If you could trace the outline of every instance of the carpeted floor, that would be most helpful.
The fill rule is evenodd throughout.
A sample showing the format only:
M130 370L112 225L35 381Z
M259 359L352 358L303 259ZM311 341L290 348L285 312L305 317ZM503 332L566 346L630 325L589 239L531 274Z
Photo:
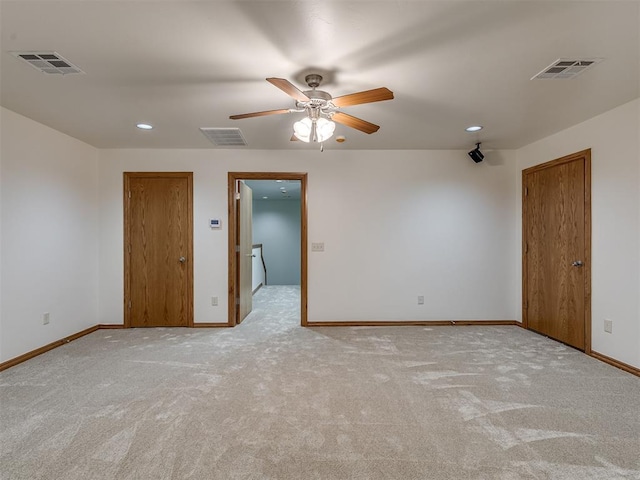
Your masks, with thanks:
M222 479L326 480L333 479L503 479L640 479L640 379L586 356L570 348L517 327L417 327L303 328L299 326L299 288L268 286L254 296L254 312L235 329L156 329L102 330L0 373L0 476L1 480Z

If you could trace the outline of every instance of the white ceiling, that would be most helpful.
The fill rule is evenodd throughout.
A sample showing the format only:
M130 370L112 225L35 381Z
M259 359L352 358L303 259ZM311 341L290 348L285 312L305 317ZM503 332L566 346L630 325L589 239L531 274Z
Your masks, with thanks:
M346 135L346 143L327 142L326 149L468 149L481 140L485 148L518 148L640 96L640 3L636 1L511 1L329 0L237 1L1 0L0 101L3 106L100 148L216 148L201 133L198 127L239 127L248 143L251 149L314 149L304 142L291 142L292 124L302 114L288 114L231 121L228 115L293 107L291 98L264 80L268 77L287 78L304 91L303 74L316 69L328 73L331 81L321 86L334 96L385 86L396 94L393 100L344 108L345 112L382 126L371 136L338 124L336 135ZM8 51L55 51L82 69L85 75L46 75L21 62ZM572 80L529 80L534 75L560 57L601 57L604 61ZM479 134L465 133L464 127L479 123L486 128ZM152 123L156 129L144 132L134 128L141 121Z
M300 201L301 197L301 182L298 180L245 180L245 184L252 189L252 197L254 201L264 201L285 200Z

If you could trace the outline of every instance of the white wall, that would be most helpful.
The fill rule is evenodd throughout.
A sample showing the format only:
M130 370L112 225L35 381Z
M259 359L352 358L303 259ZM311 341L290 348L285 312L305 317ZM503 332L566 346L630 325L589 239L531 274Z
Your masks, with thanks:
M100 323L123 323L122 232L123 228L122 179L123 171L194 171L194 322L227 322L227 220L219 231L208 228L208 218L227 218L227 171L277 171L308 172L308 198L309 242L325 242L325 253L309 253L308 321L376 320L515 319L518 306L516 301L519 290L517 232L516 162L514 152L493 153L495 159L477 165L470 161L464 151L343 151L336 150L270 151L205 149L201 150L100 150ZM211 307L210 296L219 296L220 306ZM425 305L417 306L417 295L425 295Z
M378 151L374 152L332 151L172 150L98 150L2 108L0 207L1 211L0 360L9 359L98 323L122 323L122 172L144 170L194 171L195 322L226 322L227 231L208 228L209 217L227 218L226 173L230 171L309 171L309 242L325 242L325 253L309 253L309 320L520 319L520 170L586 148L592 148L592 202L593 350L640 367L640 101L636 101L514 152L502 152L476 166L461 152ZM603 318L614 320L613 334L603 333ZM42 326L42 313L51 312L51 325ZM210 307L210 296L220 297L220 307ZM425 295L425 306L417 306L416 295Z
M0 361L5 359L2 346L3 342L2 338L4 337L2 331L3 331L2 308L3 303L2 298L3 292L2 285L3 259L2 250L3 252L2 243L2 237L3 239L2 230L2 180L3 176L2 169L2 159L4 150L2 149L3 141L2 126L3 124L4 112L2 107L0 107Z
M2 278L3 266L2 257L3 259L2 250L2 237L3 239L2 230L2 180L3 176L2 171L3 148L2 150L3 139L2 128L4 115L3 108L0 106L0 361L4 360L2 344L3 344L2 337L3 339L2 329L3 324L2 315L2 307L3 303L2 298L3 293L2 284Z
M2 124L1 158L1 286L0 361L7 360L97 324L98 268L98 232L97 171L98 151L92 147L6 109L2 108L0 112ZM50 323L43 326L42 317L44 312L50 312Z
M265 274L261 256L262 256L261 249L258 247L252 249L253 258L252 259L252 291L255 291L259 286L264 286L265 282Z
M593 350L640 368L640 208L640 100L635 100L602 115L525 147L517 151L518 170L517 186L521 190L521 170L588 148L592 148L592 346ZM603 322L605 318L613 320L613 333L604 333ZM518 227L519 243L521 235L521 216Z
M299 200L254 200L253 205L252 230L253 242L263 244L263 253L267 270L267 279L270 285L300 285L301 260L300 249L301 227L301 204Z
M0 360L8 359L98 323L122 323L122 172L144 170L194 171L195 322L226 322L227 260L227 231L208 228L208 217L227 218L226 175L227 171L309 171L309 242L324 241L325 253L309 253L309 320L520 319L520 170L586 148L592 148L593 280L593 350L640 367L640 101L636 101L514 152L505 152L476 166L462 152L370 151L300 151L204 150L98 150L2 108L0 208L2 215L0 235L1 259ZM603 333L603 318L614 320L613 334ZM51 312L51 325L42 326L42 313ZM220 297L220 307L210 307L210 296ZM416 295L425 295L425 306L417 306ZM95 192L99 184L99 203Z
M0 167L0 361L7 360L98 323L123 323L122 171L194 171L195 322L227 322L227 221L219 231L208 228L208 218L227 218L227 171L305 171L309 173L309 242L325 242L325 253L309 253L309 320L520 319L521 170L587 148L592 148L592 202L593 350L640 368L640 99L514 152L492 152L482 164L474 165L462 151L328 151L176 150L99 150L7 110L1 108ZM603 317L614 320L613 334L603 333ZM51 324L42 326L42 313L51 312ZM210 296L219 296L221 306L211 307ZM417 306L416 295L425 295L425 306Z

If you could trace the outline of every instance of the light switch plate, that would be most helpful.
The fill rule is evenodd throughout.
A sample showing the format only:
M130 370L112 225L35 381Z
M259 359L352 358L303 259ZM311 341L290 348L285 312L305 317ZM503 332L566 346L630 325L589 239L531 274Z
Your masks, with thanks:
M312 252L324 252L324 242L312 242Z

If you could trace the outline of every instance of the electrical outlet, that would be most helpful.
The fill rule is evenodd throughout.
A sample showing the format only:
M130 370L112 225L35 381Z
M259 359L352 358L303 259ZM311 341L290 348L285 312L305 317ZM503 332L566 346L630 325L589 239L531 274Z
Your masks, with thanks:
M213 296L212 298L211 296L211 305L214 306L218 306L218 298L217 296Z
M324 252L324 242L312 242L312 252Z
M418 303L418 305L423 305L424 303L424 296L421 295L417 297Z
M612 320L606 319L604 319L604 331L607 333L612 333Z
M50 320L50 314L49 312L45 312L43 315L43 325L45 325L49 324Z

